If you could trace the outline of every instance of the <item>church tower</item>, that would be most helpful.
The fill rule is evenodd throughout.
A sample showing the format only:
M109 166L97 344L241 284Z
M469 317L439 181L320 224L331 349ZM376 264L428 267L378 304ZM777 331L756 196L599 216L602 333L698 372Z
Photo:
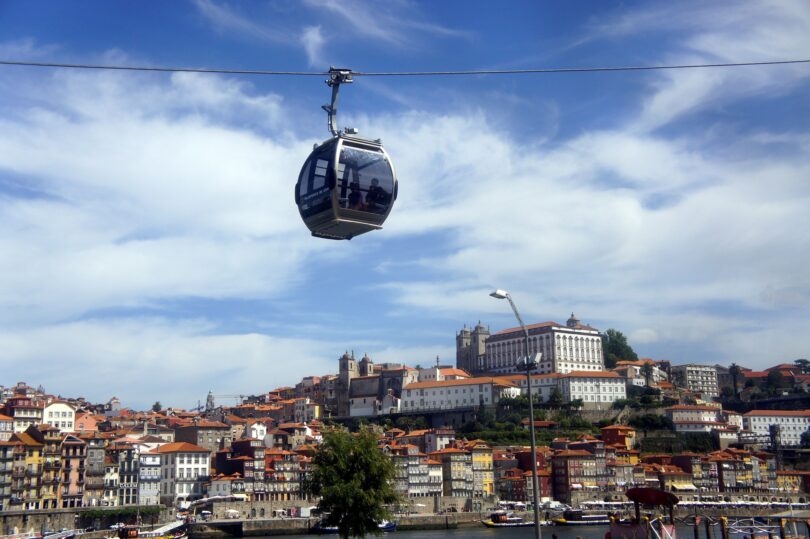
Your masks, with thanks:
M350 396L351 380L359 375L359 371L358 364L352 352L351 356L347 350L339 360L339 370L338 381L336 390L337 404L337 415L340 417L348 417L350 412L349 400Z

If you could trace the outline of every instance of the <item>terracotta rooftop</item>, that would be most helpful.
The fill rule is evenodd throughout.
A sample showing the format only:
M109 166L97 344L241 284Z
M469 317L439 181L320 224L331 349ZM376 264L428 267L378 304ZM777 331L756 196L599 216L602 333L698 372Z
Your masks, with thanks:
M810 410L751 410L743 415L747 417L758 416L773 416L796 417L810 417Z
M487 384L493 384L509 386L515 385L510 380L504 377L478 377L474 378L469 378L452 380L436 381L418 382L410 384L404 387L405 390L425 389L432 388L446 387L470 385Z
M168 443L158 448L157 452L162 454L184 452L201 452L210 453L208 449L186 442L175 442L171 443Z
M563 378L578 378L582 377L599 378L620 378L618 373L607 371L572 371L568 373L560 376Z

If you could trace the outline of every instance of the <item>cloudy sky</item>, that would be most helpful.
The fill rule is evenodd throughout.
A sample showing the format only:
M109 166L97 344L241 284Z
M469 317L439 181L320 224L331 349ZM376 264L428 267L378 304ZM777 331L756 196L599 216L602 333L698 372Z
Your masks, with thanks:
M454 360L454 332L480 320L495 330L514 325L508 305L487 297L493 287L509 289L529 322L564 321L572 311L591 326L621 329L641 355L678 362L729 363L758 367L810 356L810 64L646 72L414 78L360 78L342 90L340 123L384 142L400 175L399 199L383 230L340 243L312 238L299 218L292 196L298 172L313 144L328 138L322 105L330 92L320 77L275 77L87 71L0 66L0 385L24 380L55 393L103 401L116 394L127 406L193 405L210 390L219 395L254 393L294 383L303 375L333 373L344 350L412 365ZM273 70L322 71L335 64L361 71L535 68L742 62L810 58L810 4L802 0L742 2L449 2L315 0L133 2L0 0L0 60Z

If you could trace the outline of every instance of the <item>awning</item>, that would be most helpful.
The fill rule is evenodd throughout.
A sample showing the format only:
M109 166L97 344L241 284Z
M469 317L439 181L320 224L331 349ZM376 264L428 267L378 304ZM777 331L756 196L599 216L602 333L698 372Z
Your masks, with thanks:
M572 483L571 486L571 488L576 490L577 489L582 489L582 484L576 483Z
M672 487L677 490L689 491L693 491L697 490L697 487L690 483L684 483L678 482L672 484Z

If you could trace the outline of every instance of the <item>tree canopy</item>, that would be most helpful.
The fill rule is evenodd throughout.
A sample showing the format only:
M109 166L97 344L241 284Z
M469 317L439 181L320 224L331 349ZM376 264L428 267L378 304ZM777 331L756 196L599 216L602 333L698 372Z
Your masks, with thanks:
M320 496L318 507L326 516L326 524L337 526L341 537L363 537L367 534L378 532L378 522L392 518L387 507L399 501L399 497L393 489L394 467L390 458L378 448L376 435L366 428L355 435L343 430L334 429L325 432L322 443L312 462L312 472L306 491L315 496Z
M800 370L802 374L810 374L810 360L806 359L798 359L793 362Z
M617 361L622 360L634 361L639 359L637 355L629 344L625 335L620 331L611 328L606 331L603 340L605 367L609 369L616 366Z
M157 401L151 406L152 411L156 412L160 412L162 409L162 404L159 402L161 401Z

